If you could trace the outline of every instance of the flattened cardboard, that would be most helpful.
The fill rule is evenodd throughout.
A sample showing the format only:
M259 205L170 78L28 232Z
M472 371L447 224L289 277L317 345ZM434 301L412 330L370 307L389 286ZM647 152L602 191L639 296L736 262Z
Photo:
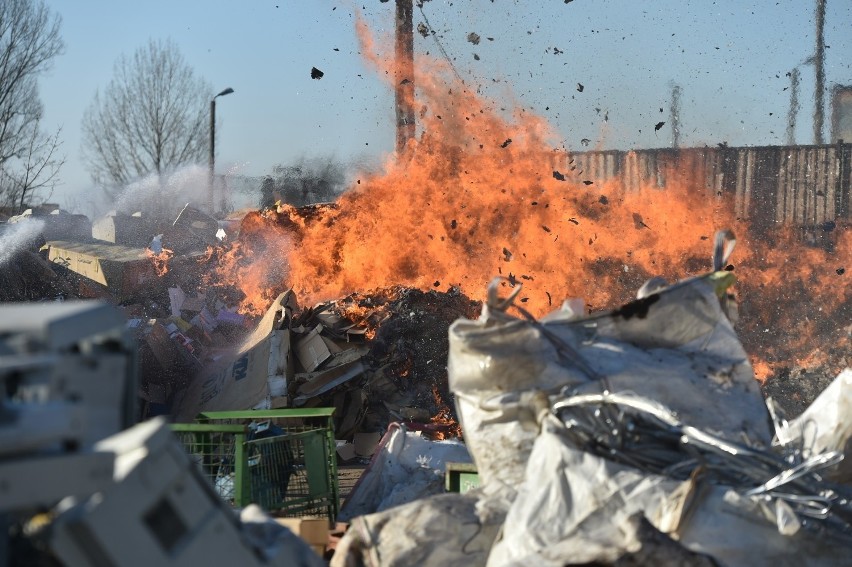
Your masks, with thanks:
M266 398L268 390L267 382L270 351L270 338L273 329L278 322L281 311L281 301L286 292L278 296L254 330L234 351L221 353L219 359L208 367L192 382L182 399L176 402L175 413L177 422L190 422L200 411L218 411L250 409Z
M322 325L317 325L313 330L296 342L296 355L300 363L306 372L311 372L318 368L322 363L329 359L332 355L320 334L322 330Z
M295 534L312 546L321 546L324 548L328 540L329 528L329 521L325 518L275 518L276 522L288 528Z
M121 299L140 291L146 282L156 279L153 264L142 248L130 248L120 245L105 243L82 243L63 241L51 241L46 244L48 251L48 260L102 285L107 287L112 294Z
M298 395L293 401L295 405L302 405L309 399L330 390L363 373L365 368L360 359L365 355L368 349L356 348L345 351L335 356L329 368L318 372L299 375L297 377L305 378L306 382L299 387Z
M181 313L180 312L183 305L187 298L185 293L179 286L168 288L168 292L170 301L170 308L172 316L176 317L180 317Z

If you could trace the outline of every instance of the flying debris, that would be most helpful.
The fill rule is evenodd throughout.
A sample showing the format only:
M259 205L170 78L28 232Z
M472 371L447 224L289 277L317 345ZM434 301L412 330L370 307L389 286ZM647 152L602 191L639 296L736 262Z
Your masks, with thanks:
M634 223L635 228L638 229L646 228L651 229L648 225L644 223L642 216L638 213L633 213L632 216Z
M583 146L587 146L590 144L591 140L587 138L583 138L582 140L581 138L581 143Z
M467 41L473 44L474 45L478 45L480 41L480 36L474 32L470 32L467 37Z
M656 123L654 130L655 128L655 132L660 130L665 124L665 122L663 121Z
M505 140L501 145L502 148L506 148L510 143L511 145L512 140L513 139L509 138Z
M577 83L577 91L579 92L583 92L584 88L584 85L580 83Z
M312 67L311 72L311 78L317 80L321 79L324 75L324 73L320 70L315 67Z
M557 170L553 170L553 177L558 180L561 181L565 181L565 176Z

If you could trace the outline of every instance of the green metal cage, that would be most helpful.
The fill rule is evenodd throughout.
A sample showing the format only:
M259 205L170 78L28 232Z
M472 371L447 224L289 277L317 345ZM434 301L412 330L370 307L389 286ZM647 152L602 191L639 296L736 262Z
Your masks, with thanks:
M334 408L311 408L303 409L256 410L201 413L192 424L172 424L172 429L181 441L190 456L208 478L222 498L237 508L254 503L271 512L284 516L327 516L330 522L335 521L339 510L339 491L333 423Z

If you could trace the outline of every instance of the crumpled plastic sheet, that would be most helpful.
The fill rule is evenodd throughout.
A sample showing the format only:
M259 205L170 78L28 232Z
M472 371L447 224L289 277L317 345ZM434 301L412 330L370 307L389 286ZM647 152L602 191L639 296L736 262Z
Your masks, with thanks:
M848 486L834 485L822 475L841 459L852 436L852 374L848 370L802 417L776 430L746 355L727 316L736 311L724 292L734 276L720 271L671 285L644 286L639 300L607 313L584 317L573 303L538 321L506 314L512 298L500 300L493 285L481 317L477 321L459 320L450 327L449 377L467 445L477 466L482 487L464 495L450 494L431 497L355 519L331 565L486 565L490 567L598 563L673 565L833 565L846 563L850 549Z
M501 512L478 509L479 496L474 490L464 494L451 493L433 496L384 511L355 518L337 548L331 562L331 567L349 567L480 566L484 565L504 517Z
M665 404L680 415L688 416L691 425L749 445L769 446L773 435L771 421L746 354L719 302L711 280L696 277L607 313L578 318L573 311L555 312L537 323L515 318L488 305L477 321L459 320L450 327L449 382L454 394L466 442L475 460L486 492L501 492L511 502L515 488L520 485L538 430L536 414L548 405L565 387L588 391L632 391Z
M779 447L794 448L804 453L805 457L829 451L840 451L848 455L852 454L850 443L852 436L852 392L852 369L847 368L836 377L832 382L801 415L789 422L783 421L777 429L775 442ZM852 483L852 459L843 459L831 473L831 478L837 482Z
M284 526L278 523L264 512L259 506L252 504L238 511L243 540L248 545L252 547L264 563L270 565L285 565L295 567L322 567L326 563L307 543Z
M542 432L535 444L527 467L526 478L508 512L501 537L494 545L488 559L488 567L539 565L545 567L587 563L613 563L621 557L638 551L644 546L632 526L635 515L640 515L661 532L669 535L685 550L706 556L720 565L836 565L846 562L852 540L830 529L798 530L788 535L779 532L774 504L769 501L749 498L733 488L693 479L677 481L665 476L650 474L576 448L565 433L565 425L552 415L542 422Z
M457 440L432 441L406 429L404 425L391 424L369 466L364 472L340 511L339 521L348 521L354 517L377 512L429 496L442 493L444 489L444 470L447 462L471 463L471 459L467 447Z

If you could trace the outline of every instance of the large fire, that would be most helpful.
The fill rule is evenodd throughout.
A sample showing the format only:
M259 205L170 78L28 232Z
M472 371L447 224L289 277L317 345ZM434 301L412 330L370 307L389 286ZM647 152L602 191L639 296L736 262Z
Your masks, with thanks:
M833 251L803 246L792 232L778 231L770 241L755 238L747 225L733 217L731 204L700 182L671 171L664 191L650 186L629 194L613 185L597 185L585 177L546 120L525 108L489 100L460 83L442 63L422 55L415 64L420 132L403 154L389 157L381 174L364 174L334 205L312 209L309 219L288 206L247 216L239 241L221 258L220 276L238 284L245 295L242 309L253 314L262 311L279 291L291 287L305 304L361 291L403 285L425 290L455 286L474 299L483 299L487 284L496 274L524 284L520 299L525 309L537 316L557 308L565 298L582 297L589 311L607 308L629 299L647 278L660 275L671 281L709 271L713 233L719 228L731 228L740 239L732 260L739 280L737 292L742 302L740 333L754 357L758 378L767 378L776 363L808 359L817 343L849 348L848 332L821 324L827 314L850 316L852 290L846 273L852 258L852 233L839 228ZM394 77L392 64L376 55L370 34L359 24L362 49L383 76Z

